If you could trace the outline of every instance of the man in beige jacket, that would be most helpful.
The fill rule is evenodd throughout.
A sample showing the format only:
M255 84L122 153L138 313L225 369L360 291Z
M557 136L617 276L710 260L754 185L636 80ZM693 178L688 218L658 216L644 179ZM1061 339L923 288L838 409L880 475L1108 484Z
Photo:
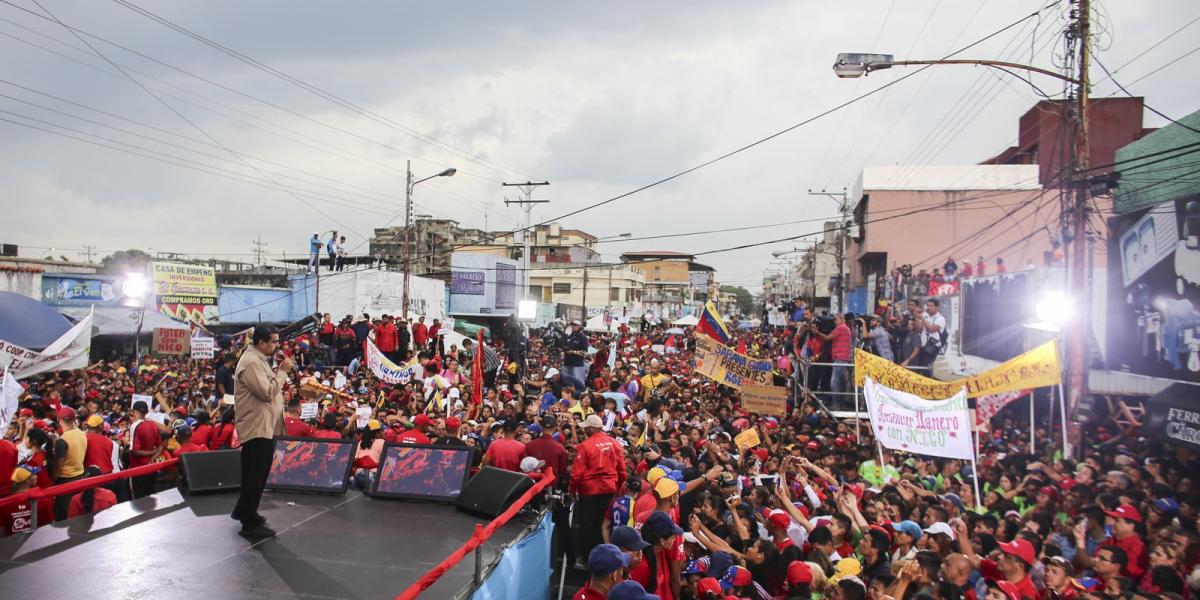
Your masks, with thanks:
M272 366L272 358L279 347L279 333L271 326L259 326L254 329L252 340L253 346L244 351L235 369L235 427L241 446L241 486L239 499L231 517L242 522L241 534L253 538L271 537L276 533L267 526L265 519L257 512L270 470L273 456L273 437L284 433L282 390L289 372L295 365L291 358L284 358L278 365Z

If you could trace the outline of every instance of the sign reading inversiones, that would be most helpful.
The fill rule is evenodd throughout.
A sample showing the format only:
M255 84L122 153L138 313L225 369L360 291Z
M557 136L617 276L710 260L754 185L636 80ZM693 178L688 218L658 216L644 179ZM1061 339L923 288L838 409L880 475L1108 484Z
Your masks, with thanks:
M704 335L697 335L696 340L696 372L717 382L739 388L746 384L765 386L771 385L772 380L771 375L772 365L771 361L756 359L739 353Z
M787 388L776 386L744 385L741 389L741 406L746 412L762 415L772 415L785 418L787 410Z
M855 383L861 387L868 377L889 388L929 399L944 399L952 396L965 387L970 398L1060 384L1062 380L1057 347L1054 341L1050 341L982 373L949 382L940 381L919 375L895 363L860 350L855 350Z
M150 265L156 305L159 311L172 317L183 321L204 324L217 321L219 314L217 303L218 294L214 268L208 266L177 263L152 262Z

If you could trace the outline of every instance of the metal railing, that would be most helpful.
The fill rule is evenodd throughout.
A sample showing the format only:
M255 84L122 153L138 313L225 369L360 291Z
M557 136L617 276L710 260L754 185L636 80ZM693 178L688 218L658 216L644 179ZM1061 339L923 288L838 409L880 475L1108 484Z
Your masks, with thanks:
M800 360L792 375L795 389L804 394L804 397L816 403L822 411L831 417L836 417L834 412L844 412L831 410L822 399L822 394L830 399L848 396L852 396L854 402L855 434L857 438L860 434L862 407L865 405L861 388L855 384L854 368L855 364L851 362L816 362ZM810 369L814 367L846 367L846 386L845 391L835 391L831 389L815 389L809 385L812 380ZM904 367L915 372L924 372L927 376L933 371L931 366L910 365ZM829 383L832 389L833 382L831 371Z

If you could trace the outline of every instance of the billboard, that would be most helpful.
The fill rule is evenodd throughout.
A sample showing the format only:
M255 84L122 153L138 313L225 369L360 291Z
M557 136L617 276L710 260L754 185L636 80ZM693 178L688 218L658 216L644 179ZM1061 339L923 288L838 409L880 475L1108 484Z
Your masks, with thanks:
M41 301L45 304L51 306L119 306L121 298L116 282L109 278L84 275L58 276L60 275L43 274L41 281Z
M1109 241L1108 282L1108 328L1107 343L1109 368L1152 376L1200 382L1200 194L1166 202L1114 217L1110 221L1112 235Z
M450 302L448 313L460 315L504 316L515 314L521 281L518 262L489 254L456 252L451 255Z
M160 312L182 321L203 324L219 322L218 293L214 268L208 266L180 263L151 262L150 266L156 306Z

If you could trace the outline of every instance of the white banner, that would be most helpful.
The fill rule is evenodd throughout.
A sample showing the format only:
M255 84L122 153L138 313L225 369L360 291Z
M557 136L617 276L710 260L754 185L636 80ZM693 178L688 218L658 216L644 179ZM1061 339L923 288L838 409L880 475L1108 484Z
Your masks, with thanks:
M34 351L0 340L0 370L7 370L17 379L21 379L44 372L80 369L87 367L92 329L92 314L90 313L41 352Z
M214 358L215 352L215 339L211 337L191 337L191 357L194 359L210 359Z
M965 386L960 392L945 400L935 401L925 400L914 395L884 387L868 377L864 385L864 394L872 425L878 440L886 448L923 455L970 460L974 458L971 433L972 420L968 410Z
M370 340L366 340L367 356L367 365L375 375L386 383L397 384L406 384L413 379L419 366L415 358L409 364L402 366L397 365L387 358Z
M3 386L0 390L0 431L6 431L9 421L17 414L19 407L19 399L23 394L25 390L23 386L16 380L10 372L5 371L2 382Z

